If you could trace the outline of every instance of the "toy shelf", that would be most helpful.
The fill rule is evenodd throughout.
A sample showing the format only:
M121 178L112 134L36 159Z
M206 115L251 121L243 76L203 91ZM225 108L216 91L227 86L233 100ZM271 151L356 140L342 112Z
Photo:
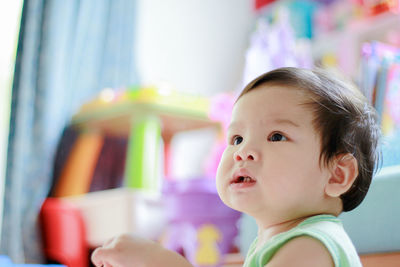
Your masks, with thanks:
M101 105L95 106L90 103L83 107L72 119L71 124L83 130L98 130L106 134L125 136L129 136L131 125L140 120L147 117L157 117L160 121L162 129L162 137L166 140L178 132L183 131L209 127L219 127L218 123L209 119L206 110L202 110L198 108L182 107L172 105L157 103L151 103L133 100L134 101L126 101L111 103L107 105Z
M105 99L100 97L82 106L81 110L73 117L71 122L72 126L82 131L96 131L105 135L128 136L128 146L124 180L127 187L138 189L147 189L151 191L159 191L161 185L159 167L160 139L162 138L164 145L164 175L169 178L169 148L172 137L178 132L211 127L218 130L220 126L219 122L213 121L209 118L208 114L210 107L209 99L205 98L177 94L162 94L154 88L142 88L141 90L127 91L120 95Z
M48 258L69 266L87 267L90 250L117 235L128 232L135 232L152 239L157 239L166 224L164 200L161 194L162 165L157 162L163 158L168 164L170 141L177 132L211 127L219 131L220 123L209 119L208 113L210 109L209 99L191 96L184 96L177 93L163 94L153 88L140 88L140 90L126 90L122 94L109 90L106 95L100 93L99 97L83 105L77 114L73 116L70 126L78 130L81 137L78 141L86 146L74 146L76 154L97 149L104 136L126 137L128 141L123 183L122 187L94 192L86 192L86 184L76 188L88 175L82 175L83 179L72 171L58 180L61 190L53 197L47 198L41 209L41 219L45 242L45 253ZM84 165L86 171L89 164L82 159L91 158L85 154L73 162ZM168 177L168 169L164 169L165 176ZM163 138L164 146L159 143ZM89 142L95 143L92 147ZM70 188L71 183L74 187Z

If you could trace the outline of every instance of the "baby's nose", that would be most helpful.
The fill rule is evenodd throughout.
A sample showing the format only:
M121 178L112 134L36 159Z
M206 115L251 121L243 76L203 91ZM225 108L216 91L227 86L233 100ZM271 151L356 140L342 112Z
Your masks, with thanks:
M255 161L259 159L259 156L257 152L253 150L239 150L234 153L234 160L237 161L242 161L246 160L251 161Z

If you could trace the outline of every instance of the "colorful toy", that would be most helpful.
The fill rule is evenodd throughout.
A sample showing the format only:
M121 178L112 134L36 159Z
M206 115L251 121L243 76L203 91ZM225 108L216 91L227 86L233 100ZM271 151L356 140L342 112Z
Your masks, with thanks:
M84 194L88 192L91 184L94 171L104 143L104 138L100 133L87 131L79 135L73 146L65 164L61 171L60 177L54 189L54 197L61 197Z
M217 227L211 224L203 224L197 231L198 248L195 254L195 262L200 265L217 265L221 257L221 254L218 247L218 244L221 240L221 233Z
M161 149L161 137L164 142L164 155L165 177L169 177L169 147L172 136L177 132L208 127L218 127L219 124L208 119L209 99L204 97L185 95L166 88L145 87L145 88L133 87L124 91L114 92L107 89L96 99L82 106L80 111L72 118L72 125L83 130L87 129L96 130L103 134L129 137L125 175L125 185L131 188L160 192L163 173L159 170L162 166L159 156Z
M161 124L159 119L155 116L144 116L142 119L132 124L128 145L127 162L125 170L125 184L131 188L142 188L154 191L159 191L161 184L158 169L159 171L159 159L161 132Z
M199 178L201 179L196 179L177 181L170 181L166 183L164 188L166 211L168 226L163 241L164 245L168 248L181 253L195 266L220 266L224 255L230 252L234 247L235 238L238 233L237 222L241 214L240 213L225 206L220 199L216 191L214 179Z
M47 259L64 264L70 267L86 267L89 263L89 247L85 239L86 235L86 230L84 222L81 216L80 211L71 204L59 198L47 198L42 205L40 213L41 228L43 236L44 249L44 253ZM8 266L6 265L0 264L0 266Z

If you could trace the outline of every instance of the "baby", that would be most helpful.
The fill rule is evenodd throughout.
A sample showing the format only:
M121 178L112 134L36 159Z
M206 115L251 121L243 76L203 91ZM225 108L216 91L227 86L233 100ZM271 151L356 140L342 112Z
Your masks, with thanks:
M228 145L221 158L216 180L219 196L226 205L254 217L258 226L258 235L247 253L244 266L362 266L356 251L337 216L342 212L354 209L362 202L368 190L378 159L377 147L379 135L379 128L375 112L361 93L347 84L322 71L316 71L294 68L281 68L261 75L246 86L234 106L230 125L228 129ZM156 243L135 236L123 235L112 240L93 252L92 261L97 266L123 267L128 266L192 266L189 262L174 252L165 249Z

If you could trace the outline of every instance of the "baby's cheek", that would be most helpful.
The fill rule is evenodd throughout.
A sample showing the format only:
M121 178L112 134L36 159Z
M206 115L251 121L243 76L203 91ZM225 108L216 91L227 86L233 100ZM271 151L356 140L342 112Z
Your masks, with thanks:
M219 196L220 194L220 197L223 189L223 186L226 182L227 173L227 169L229 169L227 162L225 162L224 157L225 156L223 156L218 166L216 174L216 184Z
M223 165L220 163L217 170L216 177L216 185L219 193L219 191L221 186L222 186L224 174L222 173L224 173L223 169Z
M225 149L221 156L221 157L218 164L217 171L217 175L218 177L218 173L222 172L223 168L224 168L223 166L227 164L227 161L228 153L227 149Z

